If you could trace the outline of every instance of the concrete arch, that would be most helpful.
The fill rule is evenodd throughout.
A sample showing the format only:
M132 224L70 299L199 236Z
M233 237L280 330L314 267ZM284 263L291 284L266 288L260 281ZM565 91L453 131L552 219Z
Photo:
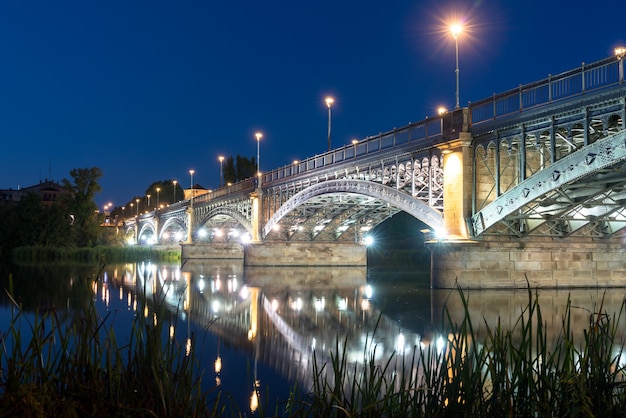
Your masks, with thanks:
M211 219L217 216L225 216L229 217L233 219L245 228L248 233L252 235L252 224L250 220L245 217L242 213L227 206L220 206L210 210L198 223L197 221L197 227L203 226Z
M360 180L341 180L328 180L311 186L299 192L286 201L271 217L263 229L263 237L267 236L277 223L288 213L312 199L321 195L347 193L371 197L388 203L413 216L435 230L443 228L443 214L424 203L399 190L375 182Z

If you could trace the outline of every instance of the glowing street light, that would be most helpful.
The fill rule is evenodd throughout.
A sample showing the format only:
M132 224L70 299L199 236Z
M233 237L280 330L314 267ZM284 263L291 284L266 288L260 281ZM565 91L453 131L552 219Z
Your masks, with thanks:
M178 184L177 180L173 180L173 187L174 191L173 196L174 202L178 201L176 199L176 196L177 182Z
M255 135L257 142L257 176L260 175L260 140L263 136L263 134L259 132L256 132Z
M136 209L137 211L136 214L138 218L139 204L140 199L138 198L136 198Z
M222 187L223 183L223 166L224 156L220 155L218 158L218 159L220 163L220 179L219 184L220 188Z
M456 103L455 107L457 110L460 106L459 80L459 61L458 36L462 33L463 29L460 23L454 23L449 28L451 33L454 38L455 42L456 58L456 67L455 71L456 75Z
M196 171L192 169L190 170L189 170L191 182L190 180L190 184L191 193L190 200L190 205L192 208L193 204L194 191L193 182L193 175L195 172Z
M331 97L329 96L325 98L325 102L328 108L328 151L332 150L331 149L331 107L335 100Z
M149 194L145 195L147 196L147 208L149 211L150 203L150 199L151 195Z
M160 193L160 189L161 191L160 187L158 187L156 188L157 196L157 208L159 207Z
M437 108L437 112L440 117L440 131L442 138L444 134L444 126L443 115L445 115L448 111L448 109L442 106L440 106Z

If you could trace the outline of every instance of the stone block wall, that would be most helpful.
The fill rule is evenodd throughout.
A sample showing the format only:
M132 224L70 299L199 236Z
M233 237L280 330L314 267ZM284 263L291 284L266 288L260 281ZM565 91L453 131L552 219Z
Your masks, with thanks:
M191 244L185 243L181 245L181 259L243 259L244 255L243 246L239 243L193 243Z
M267 242L249 244L245 246L244 266L251 266L363 266L367 266L366 247L355 243L339 243L331 242L327 243L305 242L300 243L286 242Z
M531 288L614 287L626 287L626 246L618 239L598 241L583 241L576 239L552 240L532 239L515 241L499 240L481 241L432 242L428 244L431 254L431 287L436 288L454 288L459 287L466 289L526 288L529 284Z

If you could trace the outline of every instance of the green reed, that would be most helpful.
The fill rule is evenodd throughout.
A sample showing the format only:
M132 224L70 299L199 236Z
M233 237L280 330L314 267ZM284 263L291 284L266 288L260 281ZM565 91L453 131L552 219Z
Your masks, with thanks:
M11 284L7 290L12 302L11 326L2 333L0 344L0 416L65 417L101 416L138 417L192 417L208 415L206 394L201 389L202 378L193 348L187 353L184 346L178 345L175 341L169 342L163 338L163 321L153 321L154 316L136 315L129 343L119 346L115 333L107 321L110 313L104 318L99 317L92 302L88 310L64 321L55 309L35 313L34 317L29 317L13 297ZM166 317L160 303L155 303L151 308L158 319Z
M626 361L624 329L618 329L625 306L626 299L618 313L609 316L601 305L590 314L590 321L581 341L574 341L569 302L562 320L561 334L553 341L548 341L546 328L536 296L528 290L528 304L512 329L503 329L499 322L494 328L487 325L487 337L480 341L476 337L465 296L459 291L465 310L464 320L455 324L446 310L448 340L446 350L437 350L431 344L422 349L415 347L411 356L395 354L384 364L378 366L374 360L376 347L368 347L363 356L364 367L348 366L345 351L338 344L329 364L315 365L311 392L304 396L291 395L283 413L287 416L335 417L373 417L377 416L428 417L497 417L626 416Z
M143 260L162 261L180 261L181 254L180 249L168 248L163 248L155 246L109 246L87 247L20 247L13 249L11 256L12 261L22 263L37 263L60 262L67 263L71 262L80 263L94 263L103 262L107 263L130 262Z

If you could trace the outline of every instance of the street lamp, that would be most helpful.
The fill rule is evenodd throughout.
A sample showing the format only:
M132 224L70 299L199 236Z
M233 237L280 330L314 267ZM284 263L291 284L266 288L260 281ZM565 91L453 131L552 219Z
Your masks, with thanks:
M191 181L190 186L191 190L190 203L191 206L193 203L193 197L194 193L193 182L193 175L195 172L196 171L192 169L190 170L189 170Z
M136 198L136 209L137 213L136 214L138 218L139 204L140 199L138 198Z
M122 206L123 216L124 219L125 217L125 206Z
M460 106L459 80L459 60L458 37L461 33L463 29L460 23L455 23L450 26L450 31L453 36L455 41L456 61L456 67L455 71L456 75L456 108L457 110Z
M157 194L157 208L159 207L160 193L160 189L161 191L160 187L158 187L156 188Z
M150 206L150 199L151 195L149 194L147 194L147 210L149 210Z
M222 187L223 183L223 166L224 156L219 155L218 159L220 163L220 179L219 184L220 188Z
M263 136L262 133L258 132L256 132L255 135L257 142L257 176L260 175L260 147L259 149L260 140Z
M334 99L329 96L325 98L325 102L328 108L328 151L332 150L331 149L331 106L334 102Z
M174 204L176 201L176 196L177 182L178 184L177 180L173 180L173 185L174 191L173 196Z

